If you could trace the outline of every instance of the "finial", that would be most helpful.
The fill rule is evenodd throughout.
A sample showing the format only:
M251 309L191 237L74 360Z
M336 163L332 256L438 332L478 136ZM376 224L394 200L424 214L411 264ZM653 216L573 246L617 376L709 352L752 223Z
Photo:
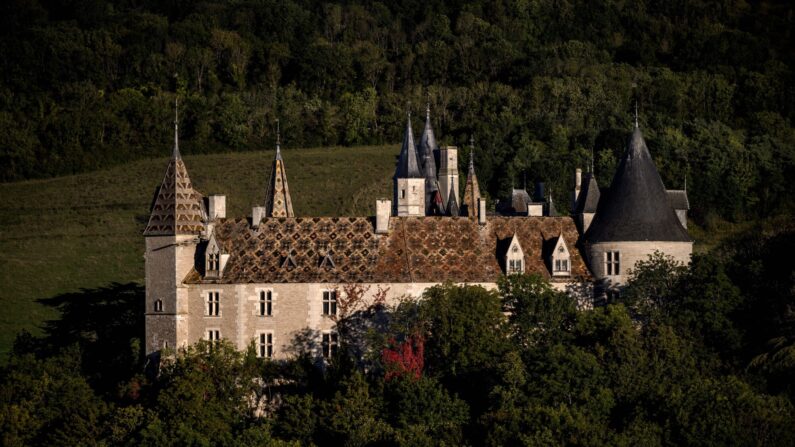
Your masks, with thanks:
M181 157L180 154L178 144L178 96L175 99L175 109L174 132L174 141L173 158L177 159Z
M590 169L590 173L593 174L594 172L594 149L592 146L591 151Z
M637 100L635 100L635 116L634 114L635 119L634 124L635 122L635 128L637 128L639 127L638 120L638 109Z
M523 188L526 192L527 187L526 184L526 171L524 171L523 174Z
M686 194L687 191L687 176L685 173L684 182L684 190Z
M473 135L470 135L469 143L470 151L469 167L472 171L474 168L474 154L475 150L474 145L474 139Z
M276 157L279 158L281 157L280 150L280 121L277 117L276 122L277 126L276 135Z
M426 120L429 121L430 119L430 93L428 92L426 92Z

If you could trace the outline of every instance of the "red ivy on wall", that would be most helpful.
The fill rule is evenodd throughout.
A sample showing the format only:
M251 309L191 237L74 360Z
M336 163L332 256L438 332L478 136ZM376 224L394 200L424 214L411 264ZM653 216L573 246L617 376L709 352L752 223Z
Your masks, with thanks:
M424 365L424 337L418 335L407 337L405 341L398 344L394 338L389 340L389 345L394 348L387 347L382 350L382 360L386 369L385 380L390 380L396 377L407 376L416 379L420 379Z

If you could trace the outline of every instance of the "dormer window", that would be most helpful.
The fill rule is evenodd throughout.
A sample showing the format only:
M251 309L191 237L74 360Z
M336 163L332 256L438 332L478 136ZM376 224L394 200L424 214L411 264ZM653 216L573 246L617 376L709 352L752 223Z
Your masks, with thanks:
M564 238L563 238L562 234L556 238L554 247L549 260L553 276L571 276L571 268L570 253Z
M220 247L215 238L214 234L211 234L206 250L205 276L211 278L219 278L222 273L224 265L229 256L221 253Z
M505 268L506 274L523 274L525 271L524 252L515 233L508 246L508 249L505 255Z

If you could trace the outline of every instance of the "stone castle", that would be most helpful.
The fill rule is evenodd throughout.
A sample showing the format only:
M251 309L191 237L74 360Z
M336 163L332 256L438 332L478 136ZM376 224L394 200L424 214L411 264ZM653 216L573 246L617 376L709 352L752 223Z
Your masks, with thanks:
M600 189L592 172L577 170L571 216L558 216L551 198L545 199L542 186L532 196L524 189L514 189L510 198L499 202L491 211L481 195L471 149L462 197L460 193L458 150L455 146L437 147L427 108L425 126L417 145L409 116L393 180L393 198L376 200L376 217L295 217L279 140L263 204L252 208L251 218L227 217L225 195L202 196L193 186L179 151L176 122L174 148L144 233L146 245L146 353L155 355L163 349L183 347L201 340L226 340L243 350L253 341L259 356L270 358L289 357L291 344L300 334L312 334L320 356L331 356L339 342L334 323L345 302L346 285L359 284L361 293L391 302L407 297L418 297L428 288L444 282L475 284L493 290L500 276L532 272L548 279L554 288L580 294L584 306L594 298L617 294L634 264L657 250L687 264L693 244L686 230L687 191L666 191L637 123L609 188Z

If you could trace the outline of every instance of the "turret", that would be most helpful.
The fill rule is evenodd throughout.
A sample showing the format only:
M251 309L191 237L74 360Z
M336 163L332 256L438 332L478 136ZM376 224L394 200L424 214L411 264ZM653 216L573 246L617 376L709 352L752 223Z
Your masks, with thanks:
M394 200L396 216L424 216L426 211L425 202L425 180L420 168L409 113L403 142L394 177Z
M627 271L634 268L636 262L647 259L649 255L658 250L682 263L688 263L692 249L692 240L680 222L669 202L665 188L636 121L636 126L617 169L609 190L598 202L598 206L592 222L583 236L594 276L607 282L608 290L625 281Z
M165 348L176 348L187 343L188 331L187 322L180 320L179 315L187 312L187 290L181 286L184 278L194 267L197 246L207 218L202 195L194 189L178 148L178 119L174 121L175 137L173 151L157 194L144 234L146 245L145 260L146 282L146 310L145 314L146 334L145 350L148 356Z
M463 200L461 207L461 215L465 215L471 218L476 218L478 213L478 202L481 198L478 182L474 166L474 141L470 138L470 155L467 175Z
M444 207L438 207L440 200L437 200L437 196L441 197L439 194L439 184L437 176L437 169L435 160L439 149L436 143L435 136L432 128L430 116L430 106L426 104L426 119L425 124L418 148L418 154L421 159L421 168L425 178L425 197L426 215L435 215L444 214Z

